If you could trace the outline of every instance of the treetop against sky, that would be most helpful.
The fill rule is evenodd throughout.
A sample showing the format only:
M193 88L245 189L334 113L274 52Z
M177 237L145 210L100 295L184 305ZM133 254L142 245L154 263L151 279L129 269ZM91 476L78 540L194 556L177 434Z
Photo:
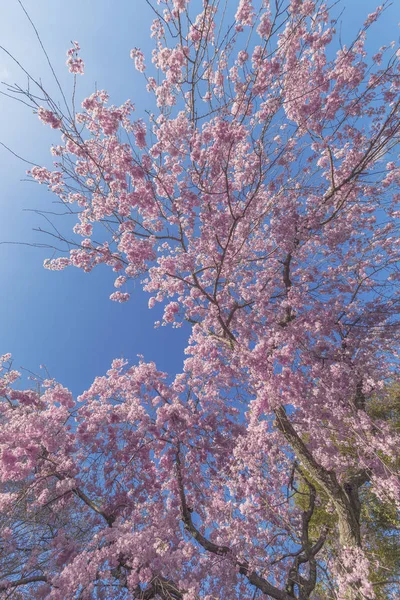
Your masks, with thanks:
M0 271L3 284L0 293L0 312L3 352L11 351L19 364L36 372L39 364L45 364L50 374L70 387L77 394L87 387L99 372L104 372L116 356L124 356L134 361L139 353L156 362L164 370L178 372L181 368L187 330L166 328L153 329L153 322L160 319L160 310L147 311L148 294L142 294L139 285L132 288L130 305L120 306L107 300L113 286L113 273L105 269L94 270L89 276L74 268L60 273L50 273L42 268L42 261L51 255L52 250L18 245L0 244ZM122 104L128 97L135 103L135 116L146 117L145 111L152 101L150 95L145 92L141 76L133 67L129 51L135 46L145 51L151 65L152 41L149 34L153 13L145 0L133 2L117 1L111 6L107 0L96 1L96 19L89 3L78 0L69 0L67 12L64 3L59 0L50 3L27 0L24 5L38 29L65 92L71 98L71 76L65 68L65 54L72 40L78 40L84 52L86 76L79 78L77 96L79 101L91 94L96 87L110 91L112 104ZM1 152L2 181L0 235L0 242L27 242L55 246L54 240L37 232L33 228L49 229L49 223L27 209L56 210L56 206L42 188L24 180L26 166L2 147ZM58 142L57 132L43 126L24 105L2 95L0 117L1 141L26 159L51 167L53 162L48 148ZM36 79L41 78L44 85L58 99L57 91L47 62L35 35L17 0L3 3L0 27L1 42ZM376 10L376 0L354 0L340 4L332 10L340 18L338 31L343 43L350 43L367 15ZM366 45L370 55L374 55L382 44L397 40L399 15L396 3L391 3L369 30ZM2 52L0 60L0 79L7 83L25 83L25 77L14 62ZM66 226L66 217L61 220L52 217L54 225L69 233L74 223ZM226 5L232 20L236 10L235 1ZM334 55L339 43L338 38L333 49L328 51ZM58 32L54 36L54 23Z
M397 597L400 559L396 550L399 505L398 280L400 49L380 28L391 13L389 3L365 12L348 37L339 5L310 0L241 2L165 0L141 3L151 24L149 41L134 40L128 53L135 89L125 96L118 56L112 66L116 94L87 82L91 55L81 40L68 43L65 73L59 76L40 33L36 40L52 76L48 87L16 53L3 49L9 64L23 69L23 82L5 85L6 100L19 101L35 120L35 139L22 141L28 181L33 187L41 238L20 240L43 247L47 276L40 281L39 323L46 331L41 345L58 348L57 360L70 361L70 347L90 342L91 360L79 361L70 388L90 379L75 395L46 372L26 390L9 353L2 357L0 444L0 582L5 598L114 598L196 600L272 598L278 600L367 600ZM61 330L44 311L60 302L57 293L44 300L51 276L75 308L64 316ZM50 160L36 149L49 134ZM118 47L109 36L105 48L109 61ZM117 358L102 370L106 358L117 347ZM29 250L29 262L36 257L30 247L16 246L16 253ZM25 126L12 123L17 142ZM71 320L81 302L79 327ZM36 31L24 6L19 4L31 28ZM89 31L101 25L102 12Z

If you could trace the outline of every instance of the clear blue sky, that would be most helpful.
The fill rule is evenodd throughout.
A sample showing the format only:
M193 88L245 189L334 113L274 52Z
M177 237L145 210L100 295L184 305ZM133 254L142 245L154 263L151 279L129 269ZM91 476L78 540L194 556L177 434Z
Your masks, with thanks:
M98 268L89 275L72 268L60 273L42 269L43 259L50 256L50 252L22 245L0 244L0 353L13 352L16 367L22 366L39 373L39 364L46 364L50 374L76 393L83 391L96 376L105 373L113 358L123 356L134 362L137 354L143 354L146 360L155 360L159 368L174 373L180 371L188 329L175 330L170 327L154 329L153 324L160 314L147 309L148 296L137 286L129 303L121 305L109 301L114 275L106 268ZM150 52L148 29L153 15L144 0L25 0L24 4L35 23L65 91L71 90L72 78L65 67L65 53L72 39L79 41L86 67L85 77L79 79L79 96L89 95L96 87L109 90L112 103L118 104L129 98L135 103L138 115L142 115L148 101L142 78L133 68L129 54L131 47L139 47ZM31 230L36 226L46 226L39 216L23 209L51 209L51 197L44 187L21 181L25 176L25 165L0 147L1 192L0 197L0 241L47 243L46 237ZM29 109L4 97L0 97L0 141L28 159L40 164L50 164L49 145L58 142L58 134L41 124ZM36 77L41 77L45 87L54 90L51 75L34 33L16 0L1 0L0 42ZM374 49L399 37L400 8L396 0L372 31L370 45ZM366 15L374 10L378 2L374 0L345 0L342 33L344 43L350 31L356 31ZM24 76L4 54L0 54L0 80L24 85Z

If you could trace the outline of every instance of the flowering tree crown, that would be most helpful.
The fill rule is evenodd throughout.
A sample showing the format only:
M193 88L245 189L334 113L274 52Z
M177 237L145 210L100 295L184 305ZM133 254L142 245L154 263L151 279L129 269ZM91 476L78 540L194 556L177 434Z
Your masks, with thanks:
M178 327L186 320L192 327L183 372L171 378L143 360L131 368L119 360L75 402L68 391L54 381L44 381L39 391L16 391L9 356L3 358L0 455L2 519L0 533L8 550L1 564L3 590L22 598L115 598L197 600L273 598L277 600L334 599L366 600L396 594L396 582L376 583L383 578L375 536L366 517L370 510L392 511L388 534L395 528L395 506L400 504L398 432L394 426L390 384L397 368L399 251L397 232L400 173L398 162L400 87L399 50L389 44L368 58L365 48L366 34L384 8L369 15L350 46L337 47L336 23L323 2L313 0L239 1L233 23L223 23L223 5L217 0L204 0L197 16L195 1L162 0L150 31L155 45L151 60L137 47L130 54L135 68L143 75L154 110L147 121L135 117L132 101L113 107L106 91L97 91L83 101L81 111L63 110L46 95L46 107L27 91L40 119L61 133L60 145L53 147L55 168L33 167L29 175L57 195L62 203L79 207L70 253L47 261L45 267L59 270L71 265L87 271L105 263L117 273L112 300L128 301L133 277L151 294L149 305L164 304L163 323ZM67 68L76 76L85 70L77 41L68 52Z

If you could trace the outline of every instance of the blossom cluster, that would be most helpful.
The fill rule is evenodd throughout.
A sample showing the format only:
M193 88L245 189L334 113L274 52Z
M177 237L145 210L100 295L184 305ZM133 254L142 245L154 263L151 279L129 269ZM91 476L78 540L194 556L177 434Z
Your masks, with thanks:
M44 266L57 271L72 266L88 272L102 263L116 275L111 300L128 302L135 278L150 295L149 307L163 306L161 325L188 326L190 333L182 373L169 378L141 358L135 367L118 360L75 401L69 392L54 382L45 382L43 391L17 391L9 354L3 357L0 464L3 487L0 502L7 519L0 536L16 539L5 571L17 574L0 584L9 589L28 572L37 578L26 592L37 598L110 597L110 586L119 593L150 598L164 595L181 600L224 598L250 600L259 592L272 598L311 598L318 587L339 597L374 598L371 572L378 569L360 507L367 497L384 508L400 502L398 479L399 435L390 420L388 389L398 366L399 243L398 234L400 169L398 159L400 69L397 49L387 45L369 59L365 34L383 12L379 9L367 17L354 43L338 45L336 31L326 5L315 0L236 2L234 26L220 24L219 1L198 2L185 0L160 0L151 32L155 47L150 62L138 47L130 52L136 69L143 75L154 112L147 120L135 116L132 101L112 106L108 92L100 89L82 101L82 109L70 120L57 114L54 103L37 109L40 120L63 135L54 149L55 169L33 166L29 175L77 210L74 244L65 255L47 260ZM76 41L68 53L68 67L72 73L84 73ZM324 515L326 526L312 529L314 510ZM375 398L380 398L381 412L372 409ZM28 558L17 549L28 547Z

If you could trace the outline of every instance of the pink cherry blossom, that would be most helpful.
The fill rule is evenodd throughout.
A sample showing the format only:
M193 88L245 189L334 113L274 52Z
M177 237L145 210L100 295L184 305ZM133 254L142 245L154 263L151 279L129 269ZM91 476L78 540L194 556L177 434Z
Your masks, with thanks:
M59 129L61 126L62 121L51 111L43 108L44 107L40 107L37 114L39 118L43 123L48 124L54 129Z
M142 51L136 48L134 48L133 50L132 48L130 55L132 60L134 60L135 67L138 71L143 73L145 70L144 55Z
M81 57L78 56L78 52L80 51L80 47L78 42L74 41L72 46L67 52L67 59L66 63L68 67L69 73L84 75L84 63Z
M0 559L2 589L21 598L116 598L194 600L273 598L279 600L371 600L376 593L372 573L380 568L366 518L369 497L382 511L400 505L399 434L391 419L390 388L398 380L399 183L400 80L396 50L388 44L370 52L366 32L382 14L380 7L363 21L355 41L340 40L326 4L312 0L236 1L225 16L218 1L159 0L151 30L154 48L148 59L139 48L130 52L136 69L144 74L152 115L136 118L132 101L112 106L112 95L100 89L81 101L81 112L60 116L52 99L37 111L40 119L61 133L53 152L54 168L34 166L28 174L76 213L73 244L44 263L52 271L72 266L88 272L102 264L113 270L113 301L127 303L136 284L149 294L149 308L163 311L155 325L189 328L182 372L168 375L140 356L133 366L120 357L76 399L59 382L44 380L26 391L8 353L1 358L0 451L0 538L7 543L7 554ZM84 72L76 42L67 54L71 72ZM387 590L392 596L400 591L396 582Z

